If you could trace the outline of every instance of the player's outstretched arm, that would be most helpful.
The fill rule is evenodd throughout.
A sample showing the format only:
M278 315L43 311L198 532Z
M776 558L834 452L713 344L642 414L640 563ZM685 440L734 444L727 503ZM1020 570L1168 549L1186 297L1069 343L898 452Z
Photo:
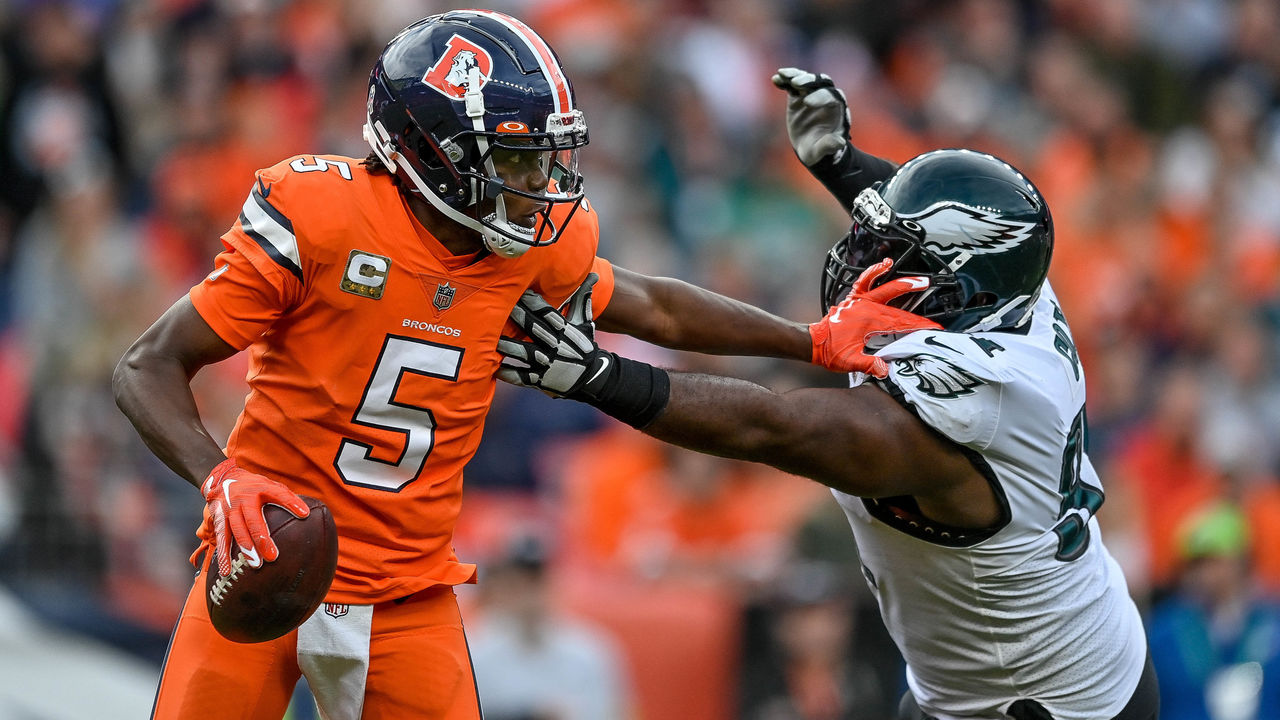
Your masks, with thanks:
M670 396L665 408L642 430L649 436L687 448L724 457L763 463L850 494L865 497L935 494L948 484L966 479L974 472L963 454L953 445L941 439L887 393L868 384L853 388L807 388L780 393L744 380L701 374L669 372Z
M808 325L787 320L754 306L675 279L649 277L614 266L615 286L611 301L597 319L599 330L629 335L668 348L714 354L784 358L812 362L834 371L869 371L883 377L884 365L862 354L867 338L877 333L893 335L938 327L935 323L884 305L891 299L906 292L919 291L928 285L927 278L898 278L871 291L871 282L889 268L884 262L859 279L848 298L819 321ZM851 306L865 300L855 311Z
M795 68L781 68L772 76L772 82L788 94L786 117L788 136L797 156L806 167L837 199L846 210L851 210L857 194L874 183L887 179L896 169L896 164L865 152L852 145L849 136L851 116L845 94L828 75Z
M497 346L505 358L498 375L503 381L543 390L551 395L583 401L660 439L703 452L765 463L854 494L915 493L911 483L924 480L930 493L938 492L938 478L961 453L932 434L923 424L878 388L808 389L779 394L749 382L722 377L665 371L603 350L594 342L590 296L596 277L593 273L569 301L566 317L535 293L525 292L511 316L529 340L502 337ZM890 322L898 315L910 322L928 321L864 298L844 306L845 315L835 326L837 335L852 326L861 338L868 328L867 317ZM850 351L841 355L854 369L872 373L883 367L876 357ZM908 472L913 467L929 468L928 473Z
M600 349L594 341L590 319L590 290L595 280L594 274L570 300L566 318L535 293L525 293L511 317L530 339L501 338L497 348L506 357L498 376L505 381L587 403L659 439L710 454L765 463L852 494L874 497L895 494L937 493L952 478L965 478L973 472L959 451L936 436L885 392L869 386L850 389L805 389L780 394L746 381L716 376L665 371ZM864 370L872 370L875 357L863 355ZM847 310L854 316L861 311L856 303Z
M647 276L614 266L615 286L611 300L597 319L597 325L602 331L626 334L668 348L713 354L773 357L809 361L812 356L812 344L807 325L787 320L754 306L676 279Z

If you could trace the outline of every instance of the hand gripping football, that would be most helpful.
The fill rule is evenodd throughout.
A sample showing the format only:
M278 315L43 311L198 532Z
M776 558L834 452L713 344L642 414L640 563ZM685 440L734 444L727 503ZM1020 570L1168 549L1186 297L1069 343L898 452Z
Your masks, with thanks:
M338 538L334 520L326 505L315 498L300 496L312 510L307 517L300 520L283 508L269 504L264 506L264 515L271 536L279 550L279 558L253 569L239 549L235 547L230 574L225 577L219 576L216 556L206 569L205 598L212 624L221 635L234 642L253 643L275 639L294 629L310 616L324 599L333 578L337 562Z

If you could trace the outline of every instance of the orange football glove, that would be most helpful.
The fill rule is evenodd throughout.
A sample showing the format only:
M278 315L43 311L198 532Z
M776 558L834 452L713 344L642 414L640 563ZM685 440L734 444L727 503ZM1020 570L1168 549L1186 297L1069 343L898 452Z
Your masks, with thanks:
M888 377L888 367L883 359L865 353L866 342L873 336L906 334L917 330L942 328L937 323L906 311L888 306L887 302L905 293L923 290L929 287L929 278L917 276L895 278L872 290L870 285L892 267L892 259L886 259L866 269L857 279L845 299L831 308L821 320L808 326L813 345L812 362L836 372L864 372L880 378Z
M260 567L263 561L274 561L280 554L271 538L263 513L264 504L276 504L299 518L304 518L311 512L306 503L286 486L278 482L240 468L231 458L215 466L201 486L201 492L206 501L204 521L196 534L203 540L193 559L212 541L217 550L218 571L221 576L230 574L232 561L231 544L234 540L252 568Z

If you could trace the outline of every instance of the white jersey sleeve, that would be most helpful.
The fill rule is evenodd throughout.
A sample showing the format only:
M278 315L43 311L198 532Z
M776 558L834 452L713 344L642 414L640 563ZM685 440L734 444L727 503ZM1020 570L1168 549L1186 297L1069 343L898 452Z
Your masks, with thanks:
M879 354L890 362L890 383L901 391L902 397L923 421L953 441L980 450L990 446L1000 422L1003 378L994 357L988 356L980 343L986 343L988 348L995 347L992 341L965 334L938 332L921 332L903 339L885 349Z

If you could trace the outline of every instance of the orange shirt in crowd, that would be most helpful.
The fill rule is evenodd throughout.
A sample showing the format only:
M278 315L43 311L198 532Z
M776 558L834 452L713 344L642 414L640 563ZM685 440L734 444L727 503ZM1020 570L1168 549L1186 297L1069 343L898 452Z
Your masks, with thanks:
M1256 577L1265 588L1273 593L1280 592L1280 481L1273 480L1247 492L1242 503L1249 521L1251 545Z
M709 579L757 564L765 566L781 557L796 526L815 503L830 500L829 491L822 486L761 465L723 459L668 446L619 424L578 443L564 455L563 499L566 559L591 565L621 567L644 574L682 573L703 574Z
M1157 587L1172 582L1178 563L1177 530L1190 516L1221 496L1223 484L1219 475L1187 449L1179 447L1154 431L1137 435L1121 452L1117 465L1122 478L1130 482L1137 497L1148 555L1150 583Z

